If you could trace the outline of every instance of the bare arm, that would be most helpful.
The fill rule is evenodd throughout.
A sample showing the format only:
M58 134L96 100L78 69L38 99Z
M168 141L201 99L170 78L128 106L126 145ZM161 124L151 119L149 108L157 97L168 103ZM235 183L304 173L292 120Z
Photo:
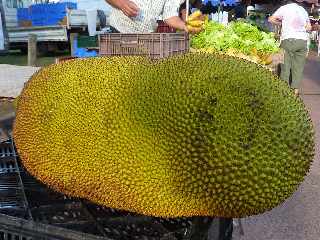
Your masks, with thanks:
M269 22L276 25L281 25L281 18L280 18L276 16L270 16L268 19Z
M309 22L305 25L306 31L312 31L312 26L310 22Z
M105 1L111 5L111 6L120 10L127 16L130 17L134 17L138 15L139 9L135 3L129 0L107 0Z
M188 31L187 28L186 24L182 19L177 16L173 16L175 17L167 18L169 19L164 20L166 24L167 23L170 26L177 29L185 31Z
M195 34L195 33L199 33L202 29L203 28L188 28L187 23L179 17L175 16L169 18L164 20L168 25L174 28L187 32ZM204 19L204 16L200 16L203 17Z

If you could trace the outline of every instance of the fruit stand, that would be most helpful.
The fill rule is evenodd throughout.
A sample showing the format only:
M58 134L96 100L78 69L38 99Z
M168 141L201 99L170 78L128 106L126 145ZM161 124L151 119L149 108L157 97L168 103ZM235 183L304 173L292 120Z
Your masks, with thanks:
M52 190L55 186L48 186L41 183L33 177L26 169L20 156L16 150L15 143L11 136L8 139L0 143L0 164L3 168L0 172L0 183L3 182L1 186L4 190L2 199L8 198L11 201L0 201L0 219L1 225L0 230L0 234L5 239L15 238L30 239L57 239L61 240L82 239L131 240L129 239L172 240L201 240L206 239L211 223L216 220L216 236L220 240L228 240L232 238L232 229L233 225L232 220L224 218L202 217L176 217L172 218L158 217L149 217L142 215L106 207L78 197L69 197L68 194L59 193ZM189 52L191 43L191 52L198 52L198 54L187 56L186 63L195 63L195 75L190 71L188 77L183 78L193 77L196 82L203 66L197 62L201 62L209 67L203 69L205 73L209 74L211 78L217 80L228 80L229 74L224 72L223 65L221 64L216 67L213 56L219 61L226 63L225 67L231 71L236 71L238 67L244 71L248 71L248 75L252 74L252 79L257 76L257 81L260 85L253 85L243 90L242 95L234 96L244 104L239 107L251 112L250 119L243 119L239 116L240 120L244 121L249 128L244 130L240 124L236 130L241 130L246 137L239 136L240 146L233 144L227 145L231 150L234 146L236 150L242 151L239 158L244 158L245 162L254 161L255 155L247 154L253 144L257 144L255 151L260 154L259 150L265 146L252 140L258 131L257 124L262 124L270 118L257 120L256 125L252 124L255 120L254 116L260 116L265 117L263 110L264 110L265 99L269 98L274 100L272 107L277 102L273 95L275 87L274 79L268 71L262 71L258 66L270 69L273 73L277 74L278 67L283 60L282 54L279 50L279 46L272 33L264 33L246 23L239 22L233 23L226 27L217 24L213 22L206 22L204 26L205 30L203 33L196 34L192 36L184 33L162 33L140 34L104 34L99 36L99 52L101 56L146 56L152 59L160 59ZM177 132L181 131L184 135L184 128L188 128L187 133L188 137L183 136L183 140L190 138L192 141L186 145L191 149L201 149L200 153L197 152L193 155L196 160L204 161L203 155L207 154L202 145L208 140L205 135L203 129L212 123L219 122L223 115L228 112L229 106L224 109L217 115L218 117L214 120L214 115L205 109L206 105L201 105L201 102L209 103L210 107L214 108L217 104L218 99L224 100L222 94L210 92L210 95L203 97L197 93L199 98L195 102L195 106L190 110L185 110L180 106L175 110L180 114L182 109L189 113L180 118L181 122L186 118L194 114L201 124L205 122L201 128L189 122L185 125L177 125ZM129 70L115 82L125 79L131 82L130 74L136 70L133 66L137 66L141 63L133 62L133 65L128 67L123 57L119 61L124 60L124 65L117 66L107 61L100 60L84 61L83 69L76 65L77 70L86 69L86 73L83 73L84 78L90 78L96 74L92 69L97 68L103 64L113 66L103 71L110 71L110 74L105 74L103 79L108 79L110 75L117 77L117 75L123 68ZM272 179L274 174L280 175L281 170L275 170L263 160L268 157L268 149L263 149L262 160L263 164L267 165L267 171L264 172L264 166L259 166L255 173L262 171L263 180L253 177L254 181L259 180L259 188L255 186L253 192L258 195L258 198L253 197L253 202L257 199L259 200L266 195L271 199L270 191L262 192L264 182L270 179L271 185L279 182ZM166 66L164 61L159 61L163 68L153 72L152 78L144 77L150 81L159 78L168 74L167 78L162 79L165 86L171 86L165 81L175 74L174 63L178 66L187 66L180 63L185 60L182 58L172 58L178 59L177 63L174 62ZM290 124L296 124L295 121L302 121L297 123L300 127L307 118L300 105L296 104L296 99L290 98L290 93L281 83L280 88L294 105L297 114L303 111L302 118L297 120L293 118ZM139 97L135 96L129 96L140 103L146 104L149 96L153 96L157 89L151 85L146 88L139 86L142 93L152 89L146 96L140 93ZM232 178L236 175L230 172L234 170L232 165L227 171L223 170L216 172L222 175L217 178L219 183L217 185L223 185L222 180L226 174ZM146 129L153 128L149 125L149 117L154 122L158 123L163 115L159 115L156 119L158 109L152 109L152 116L147 116L148 120L145 124ZM215 141L215 133L220 131L230 121L227 120L216 127L208 128L213 133L210 140ZM93 84L92 86L84 89L80 89L80 97L94 96L98 95L89 91L97 85ZM274 122L270 122L271 128L266 130L267 133L272 133L285 129L286 125L282 129L278 129L278 118L271 121L275 121L277 126L273 127ZM264 82L259 79L260 77L270 80L270 88L265 92L259 91ZM194 169L190 169L198 174L191 180L196 181L200 173L196 171L207 172L208 167L201 169L202 165L200 164ZM55 150L60 149L66 149L73 146L74 142L64 141L63 146L57 145ZM190 89L186 88L186 100L195 96L192 88L193 86L191 81ZM159 91L159 95L163 94L161 101L152 101L152 104L161 104L167 100L165 92ZM244 80L243 85L235 85L227 91L230 94L234 89L238 90L246 84L251 84ZM295 169L290 169L294 172L287 175L286 178L294 178L306 169L300 170L296 174ZM225 146L218 141L217 149L223 153L228 152ZM70 63L61 64L63 71L63 66L67 66L67 70L74 68L75 61L71 60ZM201 192L207 185L211 187L208 178L205 178L200 193L207 197L205 193ZM220 188L228 195L228 187L232 191L236 188L231 184ZM235 160L234 165L242 170L247 168L245 165ZM90 111L91 104L99 105L106 99L99 100L99 104L91 97L92 102L87 106ZM51 111L41 114L39 114L40 118L51 118ZM310 130L309 125L305 124L307 133L303 136L310 142L309 135ZM246 203L242 198L238 201L244 206L244 212L248 209ZM216 70L218 77L211 75L209 66ZM271 146L270 141L262 136L259 140L265 141L266 145ZM232 161L239 156L234 153L236 151L231 151L234 156L226 158ZM209 59L209 65L198 55L202 54ZM88 142L88 152L92 151L92 146L99 145ZM290 179L291 180L288 192L291 191L290 187L298 183L294 180ZM66 78L76 73L72 71L69 75L59 71L61 75L65 74ZM61 108L55 108L55 104L48 101L54 111ZM110 109L108 103L114 100L112 98L107 101L105 109ZM287 111L279 106L278 114ZM150 63L141 59L142 63L144 67ZM281 101L285 102L282 95L276 92ZM98 121L108 121L107 117L100 119L98 115ZM142 68L141 73L149 72L147 68ZM218 140L225 143L225 136ZM182 85L176 85L177 89L184 87L183 83ZM67 154L62 154L63 158L68 160ZM68 182L62 189L66 188L72 183ZM279 187L270 190L277 193ZM7 131L11 132L12 124L8 127ZM235 197L231 195L228 201L232 201ZM126 129L131 129L130 120ZM235 97L231 94L230 100L234 101ZM90 118L96 117L94 110ZM286 150L287 145L284 144L280 146ZM240 210L236 205L231 204L235 209ZM259 98L260 95L266 94L267 98L264 97ZM167 122L168 127L170 124L174 118ZM193 131L195 135L189 136L188 134ZM239 180L235 179L233 183L238 184ZM174 100L176 96L167 95ZM210 156L221 153L212 152ZM227 85L220 88L225 91ZM170 138L176 136L170 132ZM92 131L87 131L89 137ZM133 106L129 105L128 109L132 109ZM226 129L219 134L230 130ZM83 86L80 84L76 82L77 86ZM211 87L206 90L213 91ZM156 86L161 86L158 81ZM238 105L238 100L233 103ZM39 160L44 158L39 155ZM151 69L155 65L149 65ZM203 83L199 80L199 86ZM233 119L235 126L237 121ZM166 128L160 131L166 132ZM190 171L187 168L184 173ZM219 188L213 190L219 192ZM101 89L107 88L102 85ZM183 146L182 152L186 151ZM141 115L133 116L139 118ZM71 177L76 182L79 178L74 179ZM231 216L229 212L225 215ZM64 131L70 130L67 127ZM55 67L50 68L55 71ZM172 102L167 102L169 103L175 106ZM71 103L73 108L75 103ZM24 128L21 124L19 128ZM133 147L128 144L128 148ZM246 159L248 155L251 159ZM252 180L247 178L247 182ZM230 74L236 79L235 75ZM244 144L245 140L249 143ZM270 203L273 207L274 202ZM219 95L219 99L215 94ZM266 128L270 128L269 124ZM142 140L141 144L145 144ZM53 168L51 173L54 173ZM97 84L102 83L98 81ZM131 84L134 86L135 82Z
M227 26L211 21L205 24L204 31L196 35L191 38L191 47L193 52L217 53L224 54L247 60L258 64L271 70L272 72L277 73L278 65L283 62L283 54L279 47L280 43L275 38L274 33L261 31L255 26L253 26L249 23L242 21L231 22Z

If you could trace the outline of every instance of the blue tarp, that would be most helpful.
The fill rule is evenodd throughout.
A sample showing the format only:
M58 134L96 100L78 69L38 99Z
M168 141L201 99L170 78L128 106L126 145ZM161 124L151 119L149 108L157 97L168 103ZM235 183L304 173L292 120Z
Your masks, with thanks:
M27 20L31 21L32 22L32 26L44 26L57 25L66 15L66 10L67 8L71 9L75 9L77 8L77 4L76 3L68 2L64 2L62 3L39 4L36 4L32 5L28 8L19 8L18 11L17 15L18 21Z
M234 5L238 2L240 1L236 0L223 0L224 5L228 5L230 6ZM213 6L215 6L219 5L221 1L219 0L203 0L203 3L206 4L210 1Z
M29 9L27 8L18 8L17 11L17 18L18 22L23 21L27 21L31 20L29 12Z
M93 57L97 57L98 55L98 53L94 50L91 51L86 49L87 48L78 48L78 43L77 39L74 39L74 45L73 43L74 49L74 55L72 56L82 58Z

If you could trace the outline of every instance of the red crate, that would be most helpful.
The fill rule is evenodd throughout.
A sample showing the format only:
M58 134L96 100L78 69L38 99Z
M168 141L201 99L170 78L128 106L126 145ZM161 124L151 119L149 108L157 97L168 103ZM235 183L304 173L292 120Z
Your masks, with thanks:
M157 22L158 24L157 31L155 32L160 33L175 33L176 31L176 29L171 27L163 21L162 20L158 20Z

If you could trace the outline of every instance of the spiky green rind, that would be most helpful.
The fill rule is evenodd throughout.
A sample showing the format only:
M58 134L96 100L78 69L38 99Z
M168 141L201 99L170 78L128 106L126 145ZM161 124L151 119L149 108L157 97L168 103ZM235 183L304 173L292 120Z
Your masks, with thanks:
M303 180L308 171L314 155L313 126L302 102L294 96L286 84L267 71L254 64L227 56L191 54L172 58L153 63L138 57L99 58L72 61L46 68L33 76L20 97L14 132L16 145L26 168L35 176L53 188L73 196L86 198L103 205L149 215L165 217L192 216L207 216L240 217L262 213L273 208L289 197Z

